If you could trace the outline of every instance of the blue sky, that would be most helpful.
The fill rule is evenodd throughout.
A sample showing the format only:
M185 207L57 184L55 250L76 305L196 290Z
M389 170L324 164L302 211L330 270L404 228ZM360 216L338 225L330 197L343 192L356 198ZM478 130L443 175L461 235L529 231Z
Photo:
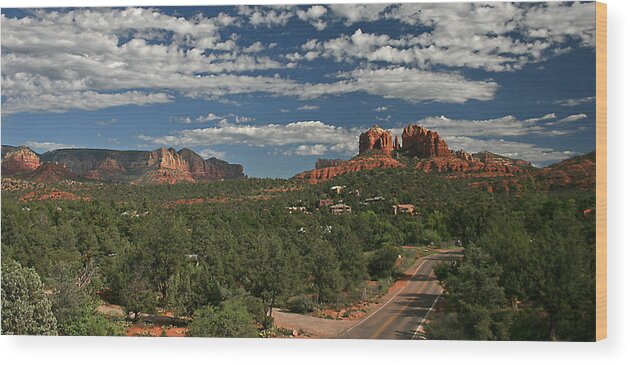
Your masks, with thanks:
M405 124L418 123L440 132L452 149L487 150L516 158L523 158L541 166L595 149L595 3L473 3L414 4L190 7L89 9L2 9L2 144L28 145L39 152L62 147L77 147L148 150L164 146L193 149L206 157L214 156L243 165L249 176L287 177L313 167L316 158L350 158L358 152L358 135L375 123L399 135Z

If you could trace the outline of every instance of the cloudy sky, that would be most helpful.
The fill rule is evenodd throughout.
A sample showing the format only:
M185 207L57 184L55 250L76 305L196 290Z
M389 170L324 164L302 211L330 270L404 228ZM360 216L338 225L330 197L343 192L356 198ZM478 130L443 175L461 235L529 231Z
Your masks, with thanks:
M56 9L3 9L1 21L2 71L2 144L29 145L38 152L65 147L128 149L152 149L162 146L191 148L207 158L212 156L243 164L249 176L287 177L313 167L316 158L350 158L358 152L358 134L375 124L399 134L404 126L415 122L440 132L451 148L473 152L487 150L516 158L523 158L540 166L595 149L595 3L437 3L412 4L338 5Z

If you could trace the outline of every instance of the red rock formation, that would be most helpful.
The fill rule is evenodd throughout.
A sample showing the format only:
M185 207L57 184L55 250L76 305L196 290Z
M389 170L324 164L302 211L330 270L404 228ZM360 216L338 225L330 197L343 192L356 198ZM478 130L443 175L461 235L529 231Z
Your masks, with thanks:
M412 156L422 158L445 157L451 155L451 154L445 141L440 137L438 133L417 125L409 125L403 130L402 139L402 150Z
M318 159L315 165L315 169L320 169L328 167L333 167L347 162L346 160L340 159Z
M93 149L61 149L48 152L40 156L43 162L59 163L67 166L70 171L78 176L93 180L123 182L146 183L176 183L180 181L188 182L221 179L239 178L244 176L242 166L215 159L205 160L195 152L188 149L183 149L178 152L173 149L162 148L152 151L124 151Z
M570 158L537 171L536 179L542 188L552 189L560 187L573 186L585 190L591 190L595 188L596 182L596 173L595 152Z
M367 131L361 134L359 140L359 153L362 154L368 152L379 152L389 156L391 156L394 147L392 141L392 134L376 125Z
M35 171L41 164L39 156L29 148L24 146L18 147L3 146L2 173L3 176L7 176Z
M332 167L328 167L306 171L294 176L295 179L305 180L310 183L319 183L350 172L380 168L395 168L404 166L400 162L388 156L380 155L359 155L353 159Z

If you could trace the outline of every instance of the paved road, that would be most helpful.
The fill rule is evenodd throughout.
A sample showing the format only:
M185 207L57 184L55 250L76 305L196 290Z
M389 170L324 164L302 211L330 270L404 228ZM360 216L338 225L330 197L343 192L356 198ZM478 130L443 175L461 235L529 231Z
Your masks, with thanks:
M442 289L433 272L433 267L442 260L460 254L458 251L433 255L421 260L415 265L414 274L406 278L407 284L392 296L384 298L385 304L369 314L362 320L341 334L338 338L355 339L412 339L418 330L420 324L428 314L441 293Z

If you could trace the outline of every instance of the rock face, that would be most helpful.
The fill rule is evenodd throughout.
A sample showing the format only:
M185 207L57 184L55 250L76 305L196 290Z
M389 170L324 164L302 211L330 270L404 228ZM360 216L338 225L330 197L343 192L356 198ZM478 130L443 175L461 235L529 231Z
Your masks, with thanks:
M384 154L390 157L394 148L391 133L376 125L360 135L359 142L359 154L371 152L375 152Z
M100 181L156 184L201 181L238 178L244 177L242 165L230 164L224 161L213 158L205 160L193 151L188 149L177 151L171 148L160 148L153 151L123 151L96 149L61 149L47 152L40 156L26 147L2 146L2 172L4 176L21 175L41 181L59 179L64 176L68 178L81 178Z
M340 159L319 159L316 161L315 168L318 169L329 167L332 167L340 165L346 162L346 160Z
M212 178L232 179L241 178L245 176L243 170L243 166L239 164L231 164L225 161L213 157L204 161L210 166L210 170L215 172Z
M396 168L404 166L394 158L384 155L361 155L361 154L350 160L331 167L327 167L306 171L296 175L294 178L297 179L304 180L310 183L319 183L350 172L355 172L363 170L382 168Z
M30 148L22 146L18 147L8 146L2 146L2 163L1 167L3 176L8 176L25 173L34 172L41 164L40 157L33 151Z
M450 156L451 152L448 147L445 141L440 137L438 133L417 125L409 125L404 128L402 136L402 151L411 156L422 158L445 157Z

